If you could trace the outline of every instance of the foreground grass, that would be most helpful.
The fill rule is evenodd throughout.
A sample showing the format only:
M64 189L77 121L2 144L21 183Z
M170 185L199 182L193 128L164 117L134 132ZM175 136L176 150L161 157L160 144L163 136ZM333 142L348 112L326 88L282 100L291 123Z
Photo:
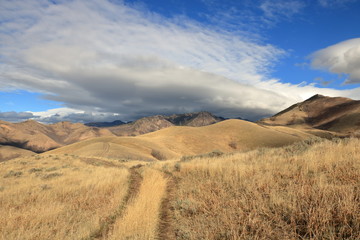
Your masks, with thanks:
M81 239L86 237L93 231L99 228L105 218L115 211L127 192L128 178L128 170L119 168L114 165L104 166L93 161L83 161L69 156L68 157L50 157L35 157L8 161L0 165L0 213L0 239Z
M173 203L177 239L360 239L360 141L356 139L331 142L329 141L320 142L311 147L304 143L296 144L292 146L279 149L262 149L255 151L224 156L216 158L208 158L204 157L175 165L174 175L180 180Z
M132 167L139 162L120 163L106 158L85 158L69 156L38 156L11 160L0 164L0 239L177 239L360 239L360 139L346 139L333 141L315 140L302 142L282 148L264 149L241 153L225 154L215 152L194 157L184 157L180 160L160 161Z

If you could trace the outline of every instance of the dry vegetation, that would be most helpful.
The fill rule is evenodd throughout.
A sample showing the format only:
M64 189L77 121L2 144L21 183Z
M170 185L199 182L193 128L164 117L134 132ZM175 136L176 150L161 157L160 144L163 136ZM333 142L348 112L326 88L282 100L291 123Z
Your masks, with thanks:
M68 155L50 156L43 155L18 159L0 163L0 239L185 239L360 239L360 140L356 139L336 140L332 141L315 139L280 148L261 148L253 151L225 154L217 152L167 161L143 162L143 166L133 167L140 162L123 162L102 157L94 158L77 157ZM163 223L164 211L167 222ZM174 232L164 237L169 230Z
M206 158L194 159L176 166L179 171L174 174L181 179L178 188L177 195L173 202L177 239L360 239L360 141L356 139L330 142L326 141L320 142L311 147L305 142L300 143L280 149L261 149L250 152L223 156L219 158Z
M99 163L95 166L75 158L68 156L55 156L30 158L5 162L0 164L0 230L0 239L80 239L89 235L93 230L101 227L102 220L117 208L127 191L127 181L128 171L123 168L104 166Z

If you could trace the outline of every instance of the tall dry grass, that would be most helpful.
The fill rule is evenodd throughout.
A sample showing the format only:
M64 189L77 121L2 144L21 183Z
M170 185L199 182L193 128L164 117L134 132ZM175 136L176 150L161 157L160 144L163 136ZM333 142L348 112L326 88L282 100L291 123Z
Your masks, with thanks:
M360 239L360 140L356 139L332 141L316 141L312 147L307 143L300 143L279 149L261 149L249 152L223 156L218 158L205 158L195 159L175 165L174 175L180 179L179 184L173 204L177 239Z
M127 207L125 215L121 218L117 219L110 237L110 239L118 239L147 240L156 239L158 230L159 219L161 200L165 194L167 180L166 179L161 172L150 168L145 168L142 174L143 176L143 180L138 195Z
M117 208L126 194L128 185L128 170L121 168L85 163L75 158L68 156L59 157L55 156L41 157L37 156L32 158L13 160L0 164L0 238L5 240L14 239L81 239L88 236L95 230L99 228L105 218L113 213Z

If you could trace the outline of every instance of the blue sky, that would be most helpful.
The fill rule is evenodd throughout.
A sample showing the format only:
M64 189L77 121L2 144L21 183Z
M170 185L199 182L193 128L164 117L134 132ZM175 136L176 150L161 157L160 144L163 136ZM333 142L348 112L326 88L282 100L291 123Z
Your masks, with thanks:
M360 100L360 0L350 0L176 0L132 1L69 0L49 1L45 0L11 1L0 0L0 119L11 121L22 121L29 118L48 123L64 120L85 122L89 121L132 120L143 116L208 110L223 117L241 117L255 120L275 113L296 102L301 101L317 93L332 96L342 96Z

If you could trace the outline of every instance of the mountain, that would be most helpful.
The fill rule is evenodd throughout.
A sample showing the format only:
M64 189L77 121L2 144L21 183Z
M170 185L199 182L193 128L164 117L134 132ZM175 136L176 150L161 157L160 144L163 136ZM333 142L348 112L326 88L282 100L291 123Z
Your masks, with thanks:
M126 124L126 123L120 120L116 120L112 122L97 122L85 123L84 125L91 127L109 127L121 125Z
M208 112L203 111L201 112L192 113L180 114L175 114L164 118L176 126L188 126L199 127L208 125L216 123L225 120L225 118L215 116L212 114Z
M285 126L309 129L311 128L320 130L324 130L339 133L345 135L356 135L360 133L360 101L353 100L348 98L338 97L329 97L321 95L314 95L314 96L302 102L295 104L271 117L260 120L259 123L266 125L277 126Z
M108 128L112 133L118 136L135 136L155 131L172 126L173 126L173 124L167 120L166 120L164 116L159 115L155 115L157 116L145 117L130 123Z
M201 127L177 126L173 126L162 129L158 131L134 137L103 137L90 139L59 148L43 154L73 154L81 156L108 157L117 159L148 160L161 160L174 158L187 155L205 154L217 150L227 152L254 149L260 147L277 147L287 145L313 136L298 130L284 127L280 127L262 126L255 123L239 120L232 119L223 121L210 125ZM160 117L159 121L164 121Z
M208 112L194 112L196 113L176 114L168 116L158 115L149 117L145 117L130 123L112 127L108 128L114 135L121 136L135 136L152 132L157 131L161 129L173 126L186 126L199 127L208 125L216 123L224 120L224 118L219 117L215 116Z

